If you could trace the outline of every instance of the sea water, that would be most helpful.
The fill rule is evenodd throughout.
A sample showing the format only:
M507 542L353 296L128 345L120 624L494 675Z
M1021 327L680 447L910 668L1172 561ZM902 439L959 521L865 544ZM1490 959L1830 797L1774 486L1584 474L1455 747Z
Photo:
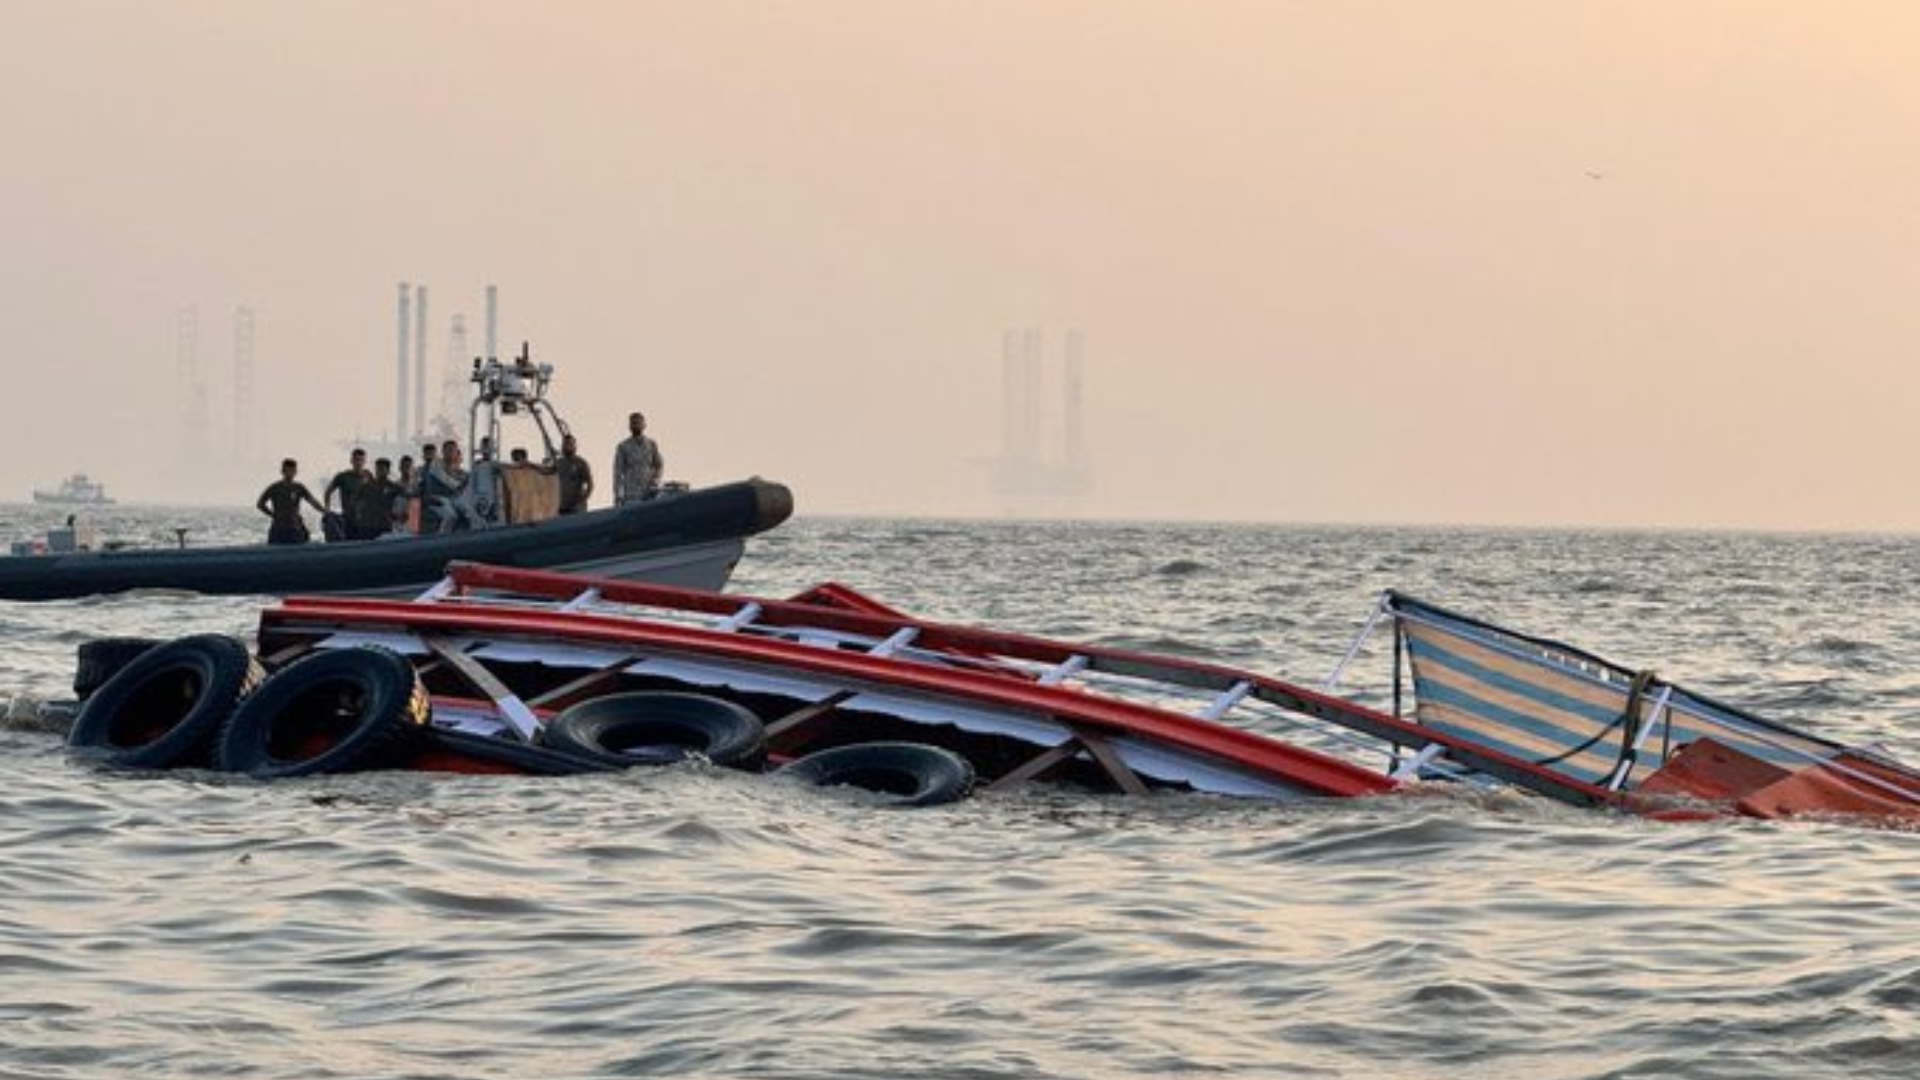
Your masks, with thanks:
M0 1078L144 1077L996 1077L1901 1078L1920 1076L1920 834L1801 822L1655 823L1519 797L1404 797L1282 805L1174 793L1133 800L1035 789L911 813L697 766L568 779L358 775L260 785L206 774L110 775L69 760L52 734L0 727ZM1384 587L1590 649L1725 699L1920 761L1920 539L1899 537L800 519L752 542L734 587L777 597L830 578L937 619L1218 659L1313 684L1334 668ZM0 697L59 698L88 637L253 631L259 600L152 595L0 608ZM191 518L205 540L259 531L251 517L125 508L106 525L160 543ZM1353 693L1383 702L1390 670L1377 641L1346 677Z

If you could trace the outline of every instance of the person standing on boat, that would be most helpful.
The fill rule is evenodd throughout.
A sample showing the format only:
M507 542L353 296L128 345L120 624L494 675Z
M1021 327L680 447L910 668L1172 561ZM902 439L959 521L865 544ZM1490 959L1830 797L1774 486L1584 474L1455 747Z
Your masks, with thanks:
M403 454L399 462L394 495L390 507L390 531L412 533L417 531L416 509L419 492L420 478L415 469L413 456Z
M345 539L354 540L371 538L361 535L355 521L354 508L360 491L371 478L366 466L366 450L356 447L350 452L350 467L335 474L324 489L321 501L330 514L336 491L340 502L339 518L343 525Z
M391 461L383 457L375 460L373 473L359 488L347 506L349 534L359 539L377 539L392 530L392 505L401 488L391 475Z
M449 439L441 445L438 459L427 468L422 483L422 534L451 532L457 529L483 529L487 524L475 508L469 474L461 466L462 454L457 441Z
M303 501L324 515L326 507L313 497L308 489L295 479L298 467L296 459L288 458L281 462L281 479L265 488L256 503L256 508L271 518L268 544L305 544L310 536L301 514L300 505Z
M557 476L559 489L557 510L561 516L585 512L594 488L593 476L588 461L577 454L577 443L573 435L567 433L562 439L560 455L554 462L552 467Z
M656 441L645 435L646 422L643 413L634 412L629 415L630 438L622 441L617 448L613 467L614 505L625 505L653 498L658 492L665 463Z

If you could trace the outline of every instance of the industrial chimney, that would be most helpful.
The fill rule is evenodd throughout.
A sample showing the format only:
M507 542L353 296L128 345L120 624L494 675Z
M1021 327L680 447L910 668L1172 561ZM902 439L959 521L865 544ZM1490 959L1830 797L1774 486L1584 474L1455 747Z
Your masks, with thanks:
M407 439L406 427L408 412L409 366L410 360L409 334L410 330L410 286L403 282L398 285L398 352L396 420L392 437L396 442Z
M485 322L484 357L489 360L497 358L497 287L490 284L485 288Z
M423 432L425 427L427 333L428 319L428 288L420 284L416 289L414 357L415 367L413 414L413 426L410 431L402 431L396 437L403 441Z

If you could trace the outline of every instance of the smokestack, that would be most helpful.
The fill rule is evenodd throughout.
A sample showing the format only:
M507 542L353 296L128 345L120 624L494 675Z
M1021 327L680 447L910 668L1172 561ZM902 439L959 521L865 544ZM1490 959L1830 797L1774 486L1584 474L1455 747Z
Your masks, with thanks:
M484 358L491 360L497 358L497 287L490 284L485 289L485 344Z
M250 462L253 454L255 319L252 308L241 306L235 310L234 336L233 439L232 453L234 460Z
M403 282L398 285L398 352L396 420L392 435L395 440L406 439L406 424L408 413L408 399L410 350L409 345L410 317L410 304L409 285Z
M1025 329L1025 337L1021 368L1022 396L1021 405L1020 456L1034 462L1041 460L1041 377L1043 344L1042 331L1035 326Z
M1002 353L1003 380L1002 437L1002 459L1011 459L1017 456L1017 417L1019 412L1018 346L1017 332L1010 328L1003 332Z
M177 311L177 342L178 374L180 389L182 436L180 448L188 467L200 467L205 463L206 393L198 372L198 307L188 306Z
M1064 463L1070 469L1083 468L1086 462L1083 423L1083 394L1082 345L1080 332L1075 328L1067 332L1064 347L1064 375L1063 398L1064 424Z
M412 434L417 435L425 431L426 371L428 312L428 288L421 284L416 288L415 337L414 345L415 371ZM398 437L403 440L407 439L407 433L403 432Z
M456 419L460 413L467 389L470 385L472 355L469 349L468 331L464 314L456 313L451 316L445 360L441 376L440 405L443 414Z

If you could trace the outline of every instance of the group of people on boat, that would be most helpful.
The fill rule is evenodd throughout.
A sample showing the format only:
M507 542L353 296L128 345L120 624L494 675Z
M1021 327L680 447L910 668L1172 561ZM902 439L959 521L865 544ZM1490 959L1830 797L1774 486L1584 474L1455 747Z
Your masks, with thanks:
M320 514L327 540L373 540L391 536L430 535L532 521L587 511L595 486L592 469L579 454L574 435L563 435L558 455L541 464L532 463L524 449L513 449L508 463L499 462L490 437L479 439L474 466L466 469L459 440L423 444L418 462L411 454L400 457L397 473L390 458L377 458L369 471L365 449L352 449L348 467L332 476L318 500L298 478L298 461L283 458L280 479L264 488L255 507L270 519L269 544L307 543L311 538L301 508L307 505ZM629 414L629 435L616 449L613 465L613 503L618 506L652 499L660 493L665 461L655 440L648 436L643 413Z

